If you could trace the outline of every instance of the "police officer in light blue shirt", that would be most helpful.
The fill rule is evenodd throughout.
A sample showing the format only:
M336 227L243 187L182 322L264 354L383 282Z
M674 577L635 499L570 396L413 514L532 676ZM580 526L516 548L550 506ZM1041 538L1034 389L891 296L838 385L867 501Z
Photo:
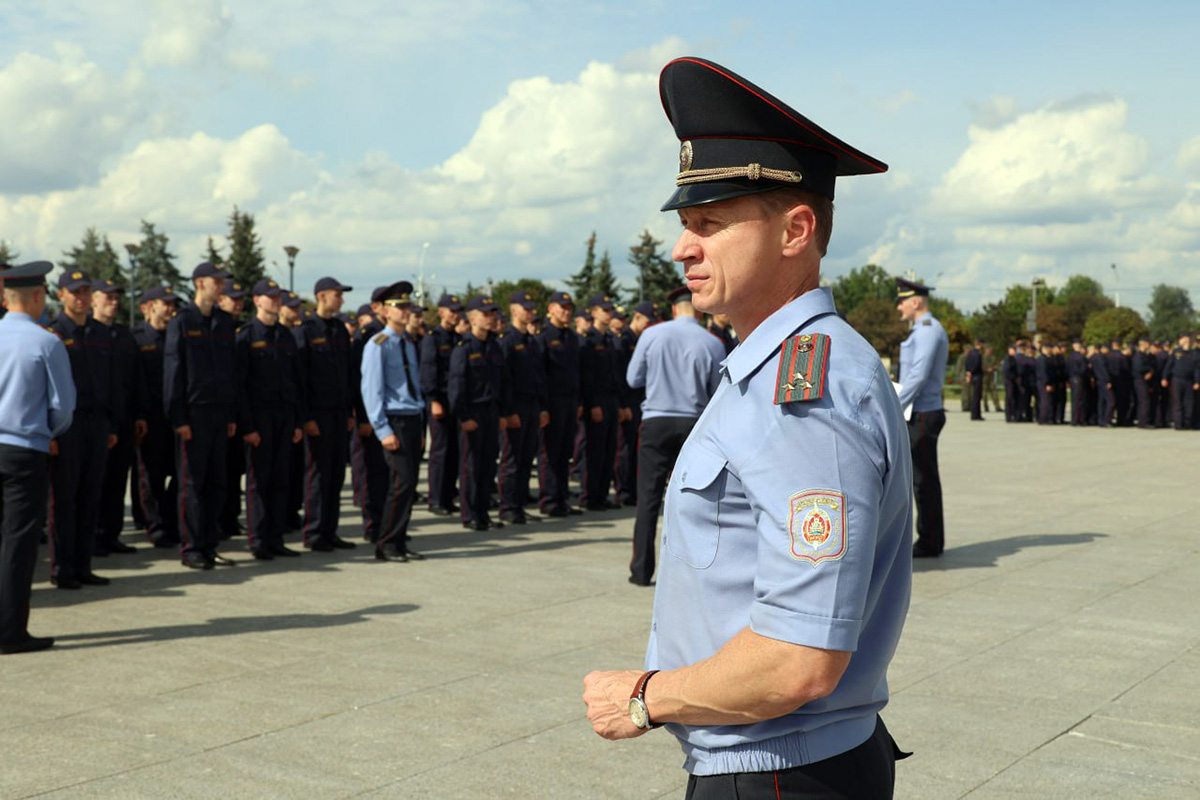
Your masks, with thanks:
M14 267L0 264L0 283L8 312L0 321L0 498L0 627L0 653L9 654L38 651L52 646L53 638L31 636L28 631L29 607L39 539L45 522L49 484L49 457L52 441L70 427L77 395L64 343L34 322L43 314L46 301L45 276L54 266L45 260Z
M424 401L421 393L418 369L419 357L415 346L404 333L412 307L411 299L412 287L406 280L391 285L382 295L385 328L369 340L363 348L361 368L361 391L363 403L375 436L380 440L389 469L389 483L375 553L377 560L405 562L424 558L406 545L408 523L411 517L421 453Z
M655 536L666 480L689 433L717 387L719 380L719 366L726 354L723 343L700 325L687 287L678 287L667 296L674 318L669 322L649 326L641 333L627 368L626 379L631 388L645 387L646 396L643 402L641 434L638 440L637 507L629 582L641 586L649 586L655 570Z
M819 267L829 239L835 176L884 172L886 165L840 141L761 89L719 65L693 57L668 63L659 80L663 105L682 143L676 191L664 208L677 211L684 228L671 256L682 264L697 310L728 314L742 340L724 362L719 387L684 444L666 492L663 548L645 669L590 673L585 679L584 699L595 730L608 739L630 738L664 723L684 749L689 798L891 797L898 751L878 714L888 700L886 673L906 616L911 584L911 464L901 408L879 357L867 342L838 317L829 290L819 288Z
M913 485L917 509L917 540L913 548L914 558L939 557L944 548L944 529L942 495L937 459L937 438L946 421L942 398L948 355L948 336L938 320L929 312L928 299L931 287L897 277L897 307L903 319L912 325L911 334L901 345L899 378L901 407L913 406L908 425L913 465Z

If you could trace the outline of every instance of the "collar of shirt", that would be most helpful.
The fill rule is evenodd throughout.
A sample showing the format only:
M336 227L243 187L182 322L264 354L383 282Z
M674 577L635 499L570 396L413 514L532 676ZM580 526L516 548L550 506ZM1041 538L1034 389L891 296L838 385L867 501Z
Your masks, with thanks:
M24 313L19 312L9 311L2 320L19 321L33 323L34 321L32 317Z
M783 340L817 317L836 312L831 290L825 286L805 293L770 315L722 362L722 370L732 383L740 383L759 368L765 361L778 351Z

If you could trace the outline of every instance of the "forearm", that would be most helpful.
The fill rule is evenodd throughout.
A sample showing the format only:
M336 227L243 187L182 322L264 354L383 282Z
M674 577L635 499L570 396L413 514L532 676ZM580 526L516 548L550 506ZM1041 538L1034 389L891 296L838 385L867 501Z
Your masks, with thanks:
M681 669L660 672L647 684L646 699L651 719L656 723L671 722L692 725L726 725L749 724L785 715L809 702L832 693L850 660L849 652L816 649L764 637L745 627L709 659Z

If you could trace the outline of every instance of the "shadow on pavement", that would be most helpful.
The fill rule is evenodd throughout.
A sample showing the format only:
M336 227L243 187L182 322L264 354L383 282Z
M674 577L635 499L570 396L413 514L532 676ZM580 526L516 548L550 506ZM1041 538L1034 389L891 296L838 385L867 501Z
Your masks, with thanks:
M913 559L914 572L936 571L963 568L997 567L1000 559L1033 547L1059 547L1090 543L1100 538L1107 538L1108 534L1087 532L1072 534L1062 534L1022 535L964 545L946 549L940 558Z
M378 615L409 613L420 608L414 604L402 603L374 606L354 611L331 614L278 614L255 616L214 618L202 623L128 629L56 636L56 649L82 649L125 644L259 633L286 630L328 628L367 622L371 616Z

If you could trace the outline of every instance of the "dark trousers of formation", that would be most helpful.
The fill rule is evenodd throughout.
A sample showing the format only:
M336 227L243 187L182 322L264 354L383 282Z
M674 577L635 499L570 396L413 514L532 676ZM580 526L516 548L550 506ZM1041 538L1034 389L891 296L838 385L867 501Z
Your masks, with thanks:
M634 583L649 585L656 568L655 544L658 520L661 513L667 479L688 436L696 422L696 418L684 417L656 417L642 421L637 466L637 505L630 573Z
M8 444L0 444L0 646L19 644L28 638L29 602L40 537L46 521L49 480L49 459L45 453Z
M360 507L363 524L363 538L369 542L377 542L380 537L380 531L389 484L388 465L380 440L373 432L366 435L353 435L350 441L351 451L350 455L354 497L354 503Z
M303 541L309 546L330 544L336 537L340 506L340 494L344 484L349 445L348 412L337 409L316 409L311 412L311 417L318 424L319 436L305 436L305 481Z
M1074 426L1124 427L1157 428L1173 427L1178 430L1200 429L1200 407L1195 402L1193 385L1186 381L1172 381L1166 388L1157 380L1148 381L1136 378L1129 383L1113 382L1093 386L1085 378L1076 377L1050 391L1045 386L1025 387L1016 382L1006 380L1005 419L1009 422L1037 422L1041 424L1065 424L1068 420Z
M492 484L496 474L499 439L499 414L497 406L493 403L471 406L468 417L477 422L478 428L470 432L460 429L459 443L460 457L460 472L459 476L461 517L464 524L477 524L489 522L488 511Z
M589 408L584 409L585 434L586 444L582 458L584 467L581 479L580 504L591 509L603 508L613 481L617 453L618 407L617 397L613 396L597 400L597 404L602 410L602 419L598 422L593 420Z
M947 420L943 410L928 412L913 412L908 426L912 457L914 493L916 503L917 535L916 548L929 553L941 553L944 548L944 527L942 493L938 463L937 439Z
M568 478L578 422L577 417L577 404L574 397L551 395L548 400L549 424L542 430L539 463L539 509L545 513L564 514L568 508Z
M520 519L524 517L524 508L530 501L530 482L534 459L538 451L539 433L539 415L535 398L519 398L515 405L520 424L517 428L508 427L500 433L500 460L498 470L499 506L500 517L505 520Z
M449 510L454 507L457 491L457 475L460 469L459 430L458 419L448 412L441 419L434 419L430 412L430 448L428 464L428 495L429 505L434 508Z
M227 489L227 450L230 445L227 426L232 415L230 410L219 406L193 406L189 411L189 423L192 435L188 442L176 436L176 473L179 479L178 502L179 512L179 531L184 559L193 555L209 558L215 555L219 540L218 517L223 505Z
M240 449L246 469L246 499L247 534L251 551L267 553L282 547L288 529L288 485L292 438L295 425L284 415L271 415L269 409L256 409L256 418L264 421L259 426L260 443L256 446L246 444L238 448L231 444L230 449ZM237 509L235 505L233 523L236 528Z
M108 449L109 423L103 414L86 410L76 412L71 427L57 438L58 454L51 462L50 489L47 525L52 577L56 579L73 580L91 573L91 561L96 542L103 479Z
M403 416L388 415L388 423L401 445L395 450L380 449L386 464L386 495L381 514L377 547L393 553L403 554L407 552L407 530L411 515L421 457L421 441L423 421L420 415Z

